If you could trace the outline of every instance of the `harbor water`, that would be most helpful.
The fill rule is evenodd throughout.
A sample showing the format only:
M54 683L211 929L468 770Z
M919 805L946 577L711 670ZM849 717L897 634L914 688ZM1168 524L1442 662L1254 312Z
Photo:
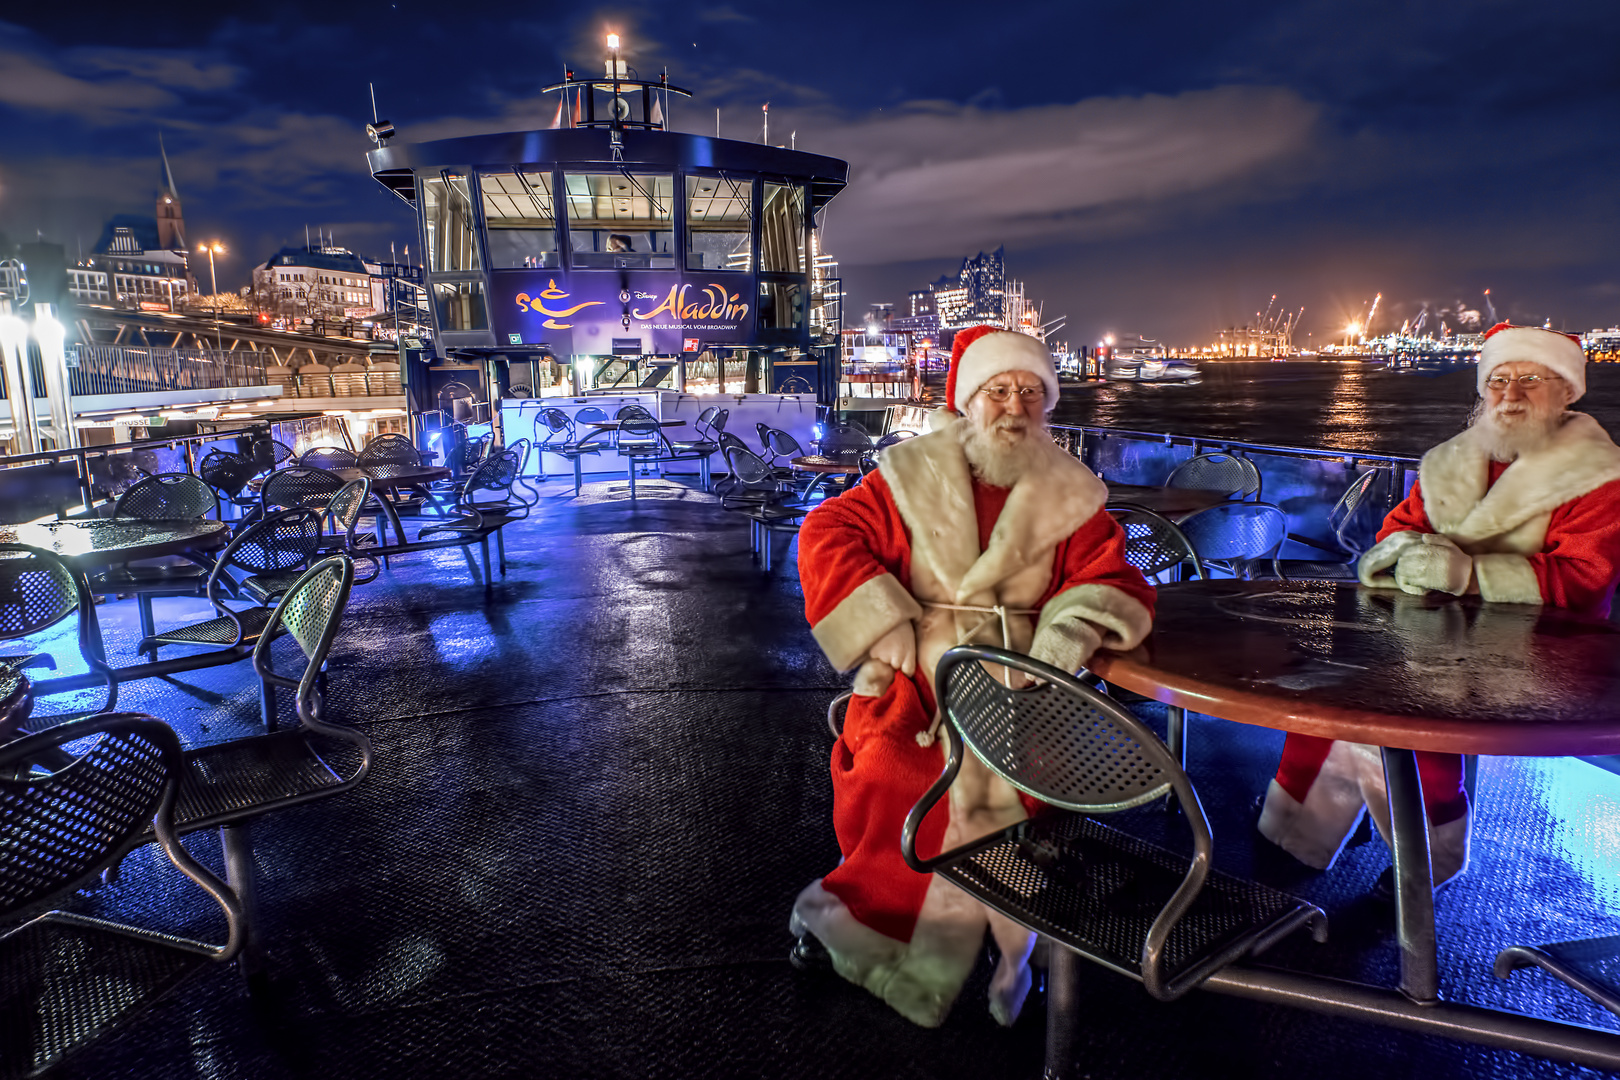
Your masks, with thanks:
M1464 428L1475 399L1476 368L1470 363L1437 373L1389 368L1381 364L1307 361L1273 362L1207 362L1198 385L1116 382L1066 384L1051 421L1058 424L1085 425L1275 445L1415 457ZM1574 408L1593 414L1612 434L1620 432L1620 365L1589 364L1587 393Z

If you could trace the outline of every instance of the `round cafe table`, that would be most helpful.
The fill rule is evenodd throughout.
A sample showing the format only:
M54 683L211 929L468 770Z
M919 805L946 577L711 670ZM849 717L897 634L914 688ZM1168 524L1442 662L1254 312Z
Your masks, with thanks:
M1620 627L1598 618L1541 606L1492 604L1475 597L1415 596L1346 583L1212 580L1176 584L1159 589L1153 631L1143 645L1124 653L1099 652L1087 667L1106 680L1177 707L1253 725L1382 746L1391 807L1402 994L1430 1008L1439 1000L1431 873L1423 802L1413 750L1499 755L1596 755L1620 752ZM1500 1031L1511 1015L1476 1009L1458 1020L1473 1038Z
M1155 487L1107 482L1108 494L1107 507L1111 509L1119 508L1144 509L1177 521L1201 510L1229 501L1229 497L1221 493L1194 489Z
M818 455L810 455L790 459L788 463L792 469L817 474L806 490L800 500L807 502L819 486L826 482L828 477L839 476L848 477L860 475L862 470L858 462L850 463L841 462L834 458Z
M365 466L341 468L330 470L346 483L364 478L370 481L372 491L396 493L402 489L412 490L419 494L443 516L443 508L434 497L430 485L435 482L449 478L453 473L449 467L426 465L377 464ZM379 502L396 536L397 541L402 544L407 542L405 531L391 500L379 496Z

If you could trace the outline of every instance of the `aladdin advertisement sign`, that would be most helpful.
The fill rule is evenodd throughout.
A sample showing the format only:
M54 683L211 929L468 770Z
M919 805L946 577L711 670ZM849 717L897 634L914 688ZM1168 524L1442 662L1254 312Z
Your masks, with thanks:
M754 339L755 282L751 275L684 275L676 271L631 271L573 274L552 269L492 273L491 322L499 346L546 346L559 354L608 355L622 349L625 339L640 338L644 354L670 354L691 350L695 340L703 349L712 344L746 344Z

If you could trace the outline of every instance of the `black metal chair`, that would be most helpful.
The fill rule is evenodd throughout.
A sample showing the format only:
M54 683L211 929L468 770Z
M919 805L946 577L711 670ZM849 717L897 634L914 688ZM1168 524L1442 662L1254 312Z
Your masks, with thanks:
M904 429L899 429L888 433L878 440L875 449L879 452L897 443L917 436L917 432Z
M1194 456L1175 467L1165 481L1164 487L1216 492L1231 498L1243 499L1260 497L1261 478L1257 467L1245 458L1223 453L1208 453Z
M1178 571L1186 564L1191 564L1195 578L1203 579L1204 575L1200 558L1192 543L1175 523L1155 512L1137 507L1108 507L1109 512L1125 532L1125 558L1151 582L1159 584L1163 575ZM1169 580L1179 580L1179 575Z
M650 411L640 404L631 403L620 407L614 414L613 418L620 421L634 419L653 419Z
M1281 509L1271 504L1230 502L1215 505L1191 514L1179 523L1180 531L1190 543L1204 567L1212 567L1239 577L1252 577L1257 561L1269 559L1273 573L1280 577L1284 576L1276 556L1287 535L1287 519Z
M615 433L614 448L621 457L626 459L632 503L637 499L637 472L665 458L668 449L659 422L649 415L634 415L621 418L619 427ZM639 406L626 406L625 409L639 409Z
M262 512L267 514L275 510L303 508L324 510L334 495L345 486L345 481L334 473L318 467L298 465L280 469L265 479L261 489Z
M51 552L22 545L0 544L0 640L17 640L48 629L71 614L77 614L77 646L88 668L106 681L106 700L97 712L108 713L117 705L117 683L111 668L99 656L87 615L94 600L80 577ZM27 654L0 657L0 665L16 672L35 666L55 670L57 662L47 654ZM51 717L32 716L27 722L31 731L57 725L85 715L74 713Z
M825 433L818 442L818 453L842 464L855 465L874 448L873 440L862 425L853 421L845 421L829 425Z
M945 771L909 813L900 838L903 857L919 873L937 873L1003 915L1050 940L1046 1076L1069 1076L1077 1061L1077 958L1084 957L1138 981L1158 1000L1174 1001L1232 962L1260 953L1301 927L1310 926L1318 941L1325 940L1326 918L1321 909L1282 892L1213 870L1212 832L1191 781L1161 740L1129 711L1067 673L1020 654L980 645L949 649L937 666L936 679L947 746ZM956 780L964 759L964 747L1010 785L1051 805L1055 810L928 858L916 851L920 824ZM1104 825L1093 817L1148 804L1173 792L1181 804L1194 843L1192 858ZM1034 684L1011 690L996 678L1004 670Z
M228 505L244 512L258 504L257 494L244 497L248 482L261 470L245 456L229 451L212 449L197 464L197 475L214 490L221 503L221 507Z
M488 541L491 534L495 535L498 544L500 570L504 577L507 568L501 531L506 524L528 517L529 507L511 491L521 465L520 454L514 450L504 450L485 459L467 480L452 511L456 515L422 529L418 536L418 542L427 542L434 533L449 534L444 538L464 547L475 541L480 544L483 556L483 575L486 591L492 587L491 564ZM391 553L390 549L380 549L383 554ZM467 557L471 567L470 553Z
M677 455L670 460L699 460L702 490L711 491L711 457L720 451L718 433L723 430L730 411L713 405L702 410L694 424L698 438L691 440L665 440L671 454Z
M142 634L154 632L153 597L201 596L212 565L203 556L181 556L143 565L123 564L106 569L89 580L93 595L135 596ZM213 489L200 477L182 473L153 475L134 484L116 501L112 517L150 521L194 521L218 515L219 501Z
M546 408L536 419L536 436L540 436L539 425L545 423L548 435L537 443L541 452L555 454L571 462L574 470L576 496L580 494L582 487L582 469L580 459L586 455L594 455L612 447L608 440L610 429L602 429L591 432L583 439L577 438L576 420L559 408ZM594 418L584 415L589 411L601 414L600 419L606 421L606 413L594 407L578 410L578 422L588 422ZM545 476L542 464L541 477Z
M234 958L245 942L247 926L238 896L180 845L173 815L186 766L178 738L168 726L151 717L127 713L95 716L0 745L0 850L5 853L4 873L0 873L0 917L7 925L28 917L0 939L0 1076L38 1076L74 1052L117 1028L198 969ZM211 896L226 915L227 939L219 945L65 911L41 909L91 884L136 845L155 838L172 864ZM94 736L94 744L74 752L63 747Z
M396 433L387 433L373 438L357 455L358 466L386 465L420 466L422 462L421 454L406 436Z
M1361 554L1373 545L1382 517L1380 500L1373 494L1386 479L1394 476L1392 470L1375 466L1358 475L1347 487L1329 514L1328 523L1335 546L1330 548L1319 541L1289 533L1287 539L1329 553L1330 558L1323 560L1279 560L1280 571L1289 580L1317 579L1338 580L1357 580L1356 565Z
M328 722L325 715L325 664L338 633L353 582L353 563L341 554L315 563L286 593L272 613L252 653L254 670L262 680L266 733L188 751L175 812L175 827L181 834L219 826L230 883L241 897L246 930L244 968L251 974L258 962L255 934L255 895L247 823L260 815L341 793L359 784L371 767L373 753L369 739L357 729ZM307 662L297 677L278 671L271 658L271 642L285 633L293 639ZM293 691L298 727L277 730L277 690Z
M742 513L749 521L751 551L761 558L762 569L770 571L773 561L773 536L780 533L795 534L809 508L792 500L797 494L790 483L783 481L761 457L742 445L731 445L724 450L729 472L727 489L721 497L722 508Z
M229 608L219 595L226 569L235 565L249 573L238 585L239 593L264 598L276 595L286 588L283 572L305 567L323 545L323 510L300 508L272 514L242 530L224 549L208 579L206 594L217 614L214 618L148 635L136 647L156 657L158 647L168 645L213 648L215 657L207 666L231 663L244 658L265 632L273 612L263 604L240 609Z
M307 450L297 461L300 466L330 470L342 468L354 468L359 466L359 456L353 451L346 448L323 446Z

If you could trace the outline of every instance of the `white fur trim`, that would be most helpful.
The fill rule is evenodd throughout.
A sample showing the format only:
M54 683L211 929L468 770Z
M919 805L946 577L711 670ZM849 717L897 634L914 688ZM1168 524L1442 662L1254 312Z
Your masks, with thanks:
M1145 606L1125 592L1111 585L1088 582L1060 592L1043 606L1029 654L1066 672L1076 672L1099 646L1115 649L1130 649L1141 643L1151 629L1151 616Z
M1410 531L1392 533L1363 554L1358 562L1358 577L1363 586L1380 588L1398 588L1393 573L1386 572L1396 565L1402 552L1412 545L1422 543L1422 533Z
M858 922L842 902L823 888L819 879L800 892L789 926L796 934L801 928L810 930L828 949L836 971L849 981L861 986L922 1027L936 1027L943 1021L978 959L988 921L985 907L937 875L932 877L909 945L892 939Z
M1362 775L1365 767L1355 753L1353 744L1335 742L1307 793L1303 803L1297 801L1273 779L1270 783L1258 827L1263 836L1309 866L1323 870L1331 868L1363 812Z
M1060 386L1050 352L1041 341L1029 335L1012 331L1001 331L987 334L973 341L963 352L957 362L955 400L950 404L957 412L966 413L968 401L990 379L1000 374L1017 370L1026 371L1040 378L1046 389L1044 409L1047 413L1055 408L1060 396Z
M1472 578L1473 562L1469 556L1439 534L1427 534L1422 537L1423 543L1416 545L1408 545L1399 558L1394 575L1397 585L1406 593L1420 595L1431 590L1459 596L1466 591Z
M1540 604L1544 602L1536 574L1525 556L1514 554L1497 553L1474 556L1473 569L1478 581L1481 596L1487 601L1522 604Z
M1570 384L1574 393L1573 401L1584 394L1586 357L1582 347L1564 334L1538 327L1514 327L1492 333L1485 341L1477 364L1477 389L1481 396L1485 396L1487 379L1496 367L1506 362L1527 361L1542 365L1561 377Z
M885 573L869 580L854 589L826 616L812 628L812 634L836 670L848 671L862 661L870 647L901 622L915 619L923 612L919 604L892 574Z
M1547 446L1516 459L1488 489L1489 457L1478 428L1474 426L1425 453L1419 470L1425 511L1432 526L1474 555L1493 548L1484 542L1506 535L1574 499L1620 477L1620 450L1599 423L1586 413L1570 412Z

